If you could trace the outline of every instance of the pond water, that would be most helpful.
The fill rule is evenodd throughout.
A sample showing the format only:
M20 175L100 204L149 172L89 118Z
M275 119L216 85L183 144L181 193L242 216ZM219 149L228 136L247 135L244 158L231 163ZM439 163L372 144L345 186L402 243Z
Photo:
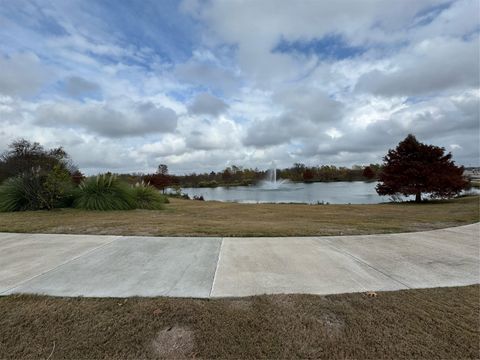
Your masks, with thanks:
M210 200L245 203L323 203L340 204L370 204L390 201L388 197L383 197L378 195L375 190L376 182L359 182L332 182L298 183L285 182L272 186L267 183L259 186L243 186L227 187L205 188L182 188L182 192L188 194L191 198L194 196L202 196L206 200Z
M376 182L366 182L359 181L355 182L328 182L302 183L280 182L275 185L270 184L267 182L258 186L243 186L227 187L205 188L182 188L182 192L187 194L192 198L195 196L203 196L204 200L211 200L227 202L254 203L305 203L314 204L318 203L343 204L372 204L391 201L389 196L379 196L375 190ZM413 200L413 197L407 198L404 197L403 200ZM480 193L478 190L473 190L474 193Z

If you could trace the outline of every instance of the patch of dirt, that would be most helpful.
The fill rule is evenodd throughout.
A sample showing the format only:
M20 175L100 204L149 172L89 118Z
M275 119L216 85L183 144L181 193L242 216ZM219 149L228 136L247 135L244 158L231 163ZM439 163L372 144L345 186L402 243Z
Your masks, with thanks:
M192 357L194 348L194 338L193 331L185 327L174 326L162 330L158 333L152 343L153 348L156 355L162 358L176 358L174 359Z
M319 320L325 329L327 334L334 336L338 336L342 333L345 326L345 324L344 320L333 313L324 313Z

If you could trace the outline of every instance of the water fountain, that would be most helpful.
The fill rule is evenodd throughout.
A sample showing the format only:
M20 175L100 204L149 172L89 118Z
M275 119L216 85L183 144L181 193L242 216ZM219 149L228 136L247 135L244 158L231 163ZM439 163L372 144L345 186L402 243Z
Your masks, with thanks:
M276 187L277 183L277 172L276 165L274 161L272 161L272 165L268 172L267 172L269 180L273 187Z
M270 169L267 172L267 176L266 180L262 181L260 184L260 188L263 190L276 190L280 189L283 185L287 184L287 180L278 180L277 182L277 170L276 165L274 161L272 161Z

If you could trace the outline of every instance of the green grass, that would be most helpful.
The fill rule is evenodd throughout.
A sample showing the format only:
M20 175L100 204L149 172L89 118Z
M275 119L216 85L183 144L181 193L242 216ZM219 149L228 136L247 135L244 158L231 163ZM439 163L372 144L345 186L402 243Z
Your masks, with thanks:
M367 297L364 293L323 296L307 295L278 295L212 300L165 298L63 298L19 295L0 297L0 359L48 358L55 359L147 359L161 358L256 359L262 358L279 359L306 358L329 359L478 359L480 339L478 316L480 312L480 286L379 292L377 297Z

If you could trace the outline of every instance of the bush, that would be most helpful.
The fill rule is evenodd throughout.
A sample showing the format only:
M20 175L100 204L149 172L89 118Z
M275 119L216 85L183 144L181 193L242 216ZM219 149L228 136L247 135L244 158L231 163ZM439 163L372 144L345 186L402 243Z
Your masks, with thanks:
M114 175L100 175L100 176L88 178L80 184L76 193L75 199L73 203L74 207L86 210L100 210L104 211L111 210L129 210L135 208L135 201L133 193L127 184L119 180Z
M72 194L72 187L68 173L63 169L56 168L47 174L39 170L23 174L7 179L0 187L0 211L24 211L29 210L52 209L56 207L67 206L71 204Z
M57 165L55 165L51 171L41 180L43 193L42 200L44 209L52 209L58 207L71 207L73 200L73 182L70 173L66 170Z
M142 181L141 183L137 183L132 189L132 191L136 207L136 208L145 209L158 210L163 209L163 205L169 202L167 198L161 194L159 192L156 188L148 184L146 184Z
M217 181L213 180L211 181L201 181L198 183L198 187L206 187L213 188L218 187L218 185Z
M33 179L29 180L26 176L17 176L5 180L0 187L0 211L4 212L11 211L16 211L35 210L40 208L39 200L35 193L40 190L39 184Z

